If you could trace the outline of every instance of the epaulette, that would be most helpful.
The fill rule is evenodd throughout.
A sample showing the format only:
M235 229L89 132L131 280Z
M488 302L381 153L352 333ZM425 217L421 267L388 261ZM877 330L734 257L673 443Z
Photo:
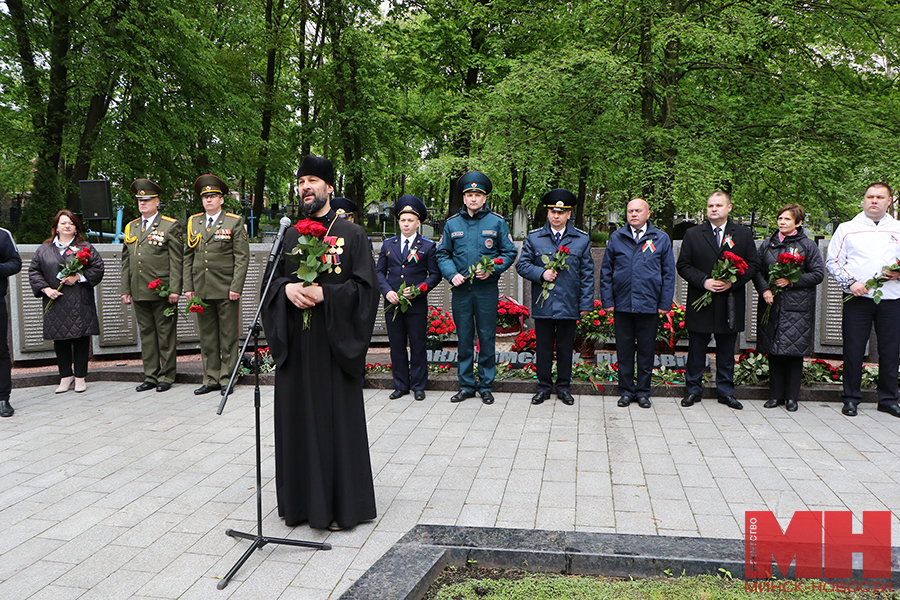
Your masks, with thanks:
M590 236L585 231L581 230L576 227L573 227L574 230L578 232L585 235Z
M542 230L543 228L544 227L541 227L534 229L528 232L530 233L528 234L535 233Z
M502 215L493 211L489 211L496 216L502 218L500 219L505 219Z
M204 215L206 213L204 212L200 212L202 213L197 213L191 216L190 218L192 218Z
M226 212L226 216L227 216L239 219L242 216L232 213L230 213Z
M393 236L383 241L387 242L385 241L390 241L398 238L400 236L396 235L394 236Z
M161 219L170 222L177 222L177 220L171 217L166 216L162 214Z

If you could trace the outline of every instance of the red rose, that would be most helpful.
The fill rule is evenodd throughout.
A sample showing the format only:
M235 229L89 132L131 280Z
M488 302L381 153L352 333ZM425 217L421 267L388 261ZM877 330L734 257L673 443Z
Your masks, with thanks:
M594 326L598 326L600 325L600 321L598 320L594 320L593 322Z
M157 280L151 281L148 285L148 289L152 290L156 289L160 284L161 286L161 280L159 279L155 279Z
M503 263L503 259L498 257L499 258L495 258L493 261L495 265L502 265Z
M680 321L679 324L679 328L683 329L685 327L685 323L684 321Z
M560 252L567 254L571 251L570 250L568 247L564 246L560 246L558 250Z
M601 309L598 314L601 316L605 316L606 315L606 311L602 309Z
M428 330L430 334L431 333L435 333L435 328L432 326L430 326Z
M418 287L419 291L423 293L427 292L427 284L423 282Z
M611 317L607 319L607 322L610 324L614 324L614 319Z

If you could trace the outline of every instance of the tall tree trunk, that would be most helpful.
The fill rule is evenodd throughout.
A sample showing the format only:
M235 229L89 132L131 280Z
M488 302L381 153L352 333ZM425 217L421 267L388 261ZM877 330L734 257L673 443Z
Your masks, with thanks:
M279 0L275 10L273 0L267 0L265 12L267 47L268 47L266 73L263 94L263 103L259 153L254 192L253 214L258 217L263 209L268 161L268 152L272 119L274 108L276 69L279 61L280 41L280 25L284 7L284 0Z

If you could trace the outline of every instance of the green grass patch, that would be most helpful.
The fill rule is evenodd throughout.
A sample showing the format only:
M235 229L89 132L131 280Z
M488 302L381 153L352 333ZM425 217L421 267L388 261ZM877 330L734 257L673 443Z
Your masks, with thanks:
M733 579L726 571L719 577L710 575L655 578L630 580L597 576L532 573L520 570L510 570L451 567L444 571L424 596L424 600L604 600L614 599L637 600L740 600L751 598L806 600L885 600L897 598L892 592L838 592L831 584L813 580L774 580L751 582ZM747 590L745 586L769 585L768 589L762 588L758 591Z

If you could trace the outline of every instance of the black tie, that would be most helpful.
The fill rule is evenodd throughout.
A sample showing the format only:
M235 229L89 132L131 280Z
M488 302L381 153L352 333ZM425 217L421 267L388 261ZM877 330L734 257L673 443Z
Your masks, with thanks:
M642 229L640 229L635 231L634 237L636 244L640 240L642 232Z
M146 231L148 227L148 221L149 220L145 219L141 222L143 222L142 231Z
M560 245L561 239L561 233L559 232L555 232L555 243L558 247Z
M404 246L402 255L404 259L404 260L408 259L409 253L409 239L407 238L404 243Z
M207 231L208 231L212 228L213 224L213 218L211 217L208 218Z
M721 246L721 240L720 236L721 228L717 227L714 229L714 233L716 238L717 246Z

